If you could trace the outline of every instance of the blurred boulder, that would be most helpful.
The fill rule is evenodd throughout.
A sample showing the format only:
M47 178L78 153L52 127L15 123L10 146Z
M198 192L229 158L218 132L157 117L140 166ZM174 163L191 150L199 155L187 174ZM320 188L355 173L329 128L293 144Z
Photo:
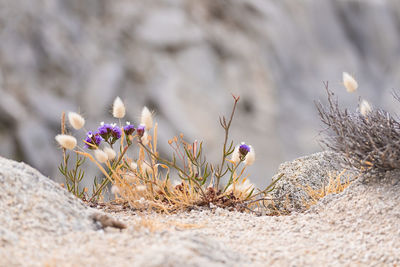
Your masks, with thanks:
M218 115L229 114L232 104L231 93L242 96L231 134L236 144L244 140L256 148L258 164L251 166L252 180L261 185L267 184L280 162L320 150L317 140L320 127L313 103L314 99L326 99L322 81L331 81L330 85L345 105L355 109L360 95L374 105L396 111L399 105L391 99L390 92L400 81L400 69L397 60L400 55L400 5L396 0L380 1L325 1L207 0L153 0L149 1L127 0L102 1L56 0L0 0L0 61L1 81L0 86L1 136L9 136L0 144L2 156L21 159L33 165L51 177L57 177L58 151L53 138L59 131L58 120L63 109L82 111L88 121L87 130L97 127L99 121L112 121L109 113L113 98L118 95L126 100L128 111L127 120L137 124L142 105L146 105L155 110L160 124L160 148L164 154L168 152L167 140L183 131L188 141L205 140L208 159L218 161L224 132L219 128ZM360 85L358 93L348 96L340 83L342 70L354 73ZM24 125L33 127L31 134L26 133Z

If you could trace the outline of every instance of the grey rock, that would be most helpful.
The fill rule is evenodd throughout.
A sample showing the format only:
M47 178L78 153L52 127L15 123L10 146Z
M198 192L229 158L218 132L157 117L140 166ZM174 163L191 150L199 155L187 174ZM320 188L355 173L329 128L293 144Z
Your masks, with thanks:
M0 246L4 243L10 245L22 236L27 237L27 236L44 235L55 236L69 233L75 231L83 231L96 228L90 216L94 213L89 209L79 200L74 197L58 184L45 177L36 170L23 163L20 163L0 157L0 233Z
M358 177L356 172L344 169L341 163L343 159L341 155L330 151L325 151L302 157L290 162L286 162L281 164L276 175L272 178L275 180L282 174L283 174L282 178L276 183L274 191L271 194L272 198L278 198L279 200L275 202L277 210L291 212L296 211L298 212L306 209L306 203L310 201L311 199L306 189L309 187L315 190L320 189L329 184L330 179L336 179L339 174L342 182L352 181Z

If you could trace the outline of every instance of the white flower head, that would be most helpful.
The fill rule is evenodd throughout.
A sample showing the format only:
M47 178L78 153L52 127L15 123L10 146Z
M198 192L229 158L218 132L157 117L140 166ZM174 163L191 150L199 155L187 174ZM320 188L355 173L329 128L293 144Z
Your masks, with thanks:
M148 145L149 143L149 136L146 130L143 134L143 137L142 135L141 140L144 146Z
M359 110L360 108L360 112L363 116L367 116L372 110L372 108L368 101L367 101L363 99L360 104Z
M234 192L245 194L251 193L249 192L255 188L254 184L251 183L249 179L247 179L241 183L235 185L235 189L232 183L229 187L228 187L226 191L229 192L236 191Z
M247 154L245 158L244 163L247 166L249 166L253 164L255 160L255 153L254 149L251 145L249 146L250 150Z
M142 192L146 191L147 187L144 185L138 185L137 187L136 185L136 190L140 192Z
M113 104L113 116L120 119L124 117L125 115L125 106L120 98L121 97L116 97Z
M94 152L95 157L100 163L104 163L108 160L108 156L107 153L102 150L98 149L97 148Z
M235 162L237 164L240 160L240 156L239 147L241 146L237 145L234 150L231 157L231 161Z
M56 140L63 148L71 150L75 148L77 144L77 142L76 138L70 135L60 134L55 137Z
M136 170L137 168L138 167L136 162L132 161L132 163L130 163L130 167L132 170Z
M348 73L347 72L343 72L342 78L343 80L343 84L345 87L347 91L347 92L351 93L356 91L358 87L358 83L353 76L352 76Z
M105 147L103 151L107 154L108 160L112 160L116 157L116 153L115 150L110 147Z
M141 167L140 165L142 173L143 174L151 174L153 170L152 169L152 168L149 163L146 162L142 162Z
M118 186L114 185L111 187L111 193L115 195L116 194L120 193L120 190Z
M73 128L77 130L81 129L84 125L85 123L85 119L79 114L75 112L69 112L68 115L68 119L70 124Z
M149 109L145 106L142 111L141 118L141 124L145 125L146 129L146 130L150 130L153 126L153 121L152 114Z

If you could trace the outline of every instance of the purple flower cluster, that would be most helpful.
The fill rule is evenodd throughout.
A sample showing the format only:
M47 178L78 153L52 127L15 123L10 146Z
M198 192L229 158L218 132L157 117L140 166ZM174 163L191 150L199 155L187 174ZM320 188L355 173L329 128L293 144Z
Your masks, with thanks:
M145 126L141 124L140 124L137 129L137 133L139 137L142 137L143 136L145 131Z
M134 125L128 124L123 128L123 129L126 136L132 135L133 134L135 130Z
M114 126L111 132L111 136L115 139L117 139L121 138L122 133L121 129L117 126Z
M109 124L102 124L98 129L98 131L101 137L106 140L108 139L112 131L113 127Z
M86 148L93 149L97 149L97 148L100 144L103 139L98 132L93 133L92 131L89 131L85 140L85 144L84 147Z
M112 145L113 144L120 138L121 138L122 132L120 128L114 124L105 124L101 123L103 124L98 128L98 132L99 134L105 141L106 142Z
M241 156L242 157L244 158L250 151L250 147L247 145L243 143L242 143L239 148L239 152Z

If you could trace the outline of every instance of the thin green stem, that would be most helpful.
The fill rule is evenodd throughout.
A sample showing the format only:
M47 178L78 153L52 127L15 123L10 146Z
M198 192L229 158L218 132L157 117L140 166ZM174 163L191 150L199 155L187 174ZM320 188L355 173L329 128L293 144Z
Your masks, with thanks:
M222 120L220 120L220 122L222 127L224 128L225 132L224 142L223 149L223 153L221 163L219 167L218 166L218 171L215 175L216 179L217 177L216 190L218 191L220 180L224 172L223 170L226 160L227 154L227 150L226 152L229 135L229 131L235 112L238 101L239 101L240 97L236 97L232 95L234 99L234 103L230 117L230 118L227 124L224 116Z
M186 176L188 180L193 181L199 189L204 198L205 197L206 197L205 193L200 184L183 170L177 165L175 164L177 163L171 162L160 157L154 153L143 144L139 138L139 144L152 156L158 161L165 164L166 165L175 169L179 172Z

